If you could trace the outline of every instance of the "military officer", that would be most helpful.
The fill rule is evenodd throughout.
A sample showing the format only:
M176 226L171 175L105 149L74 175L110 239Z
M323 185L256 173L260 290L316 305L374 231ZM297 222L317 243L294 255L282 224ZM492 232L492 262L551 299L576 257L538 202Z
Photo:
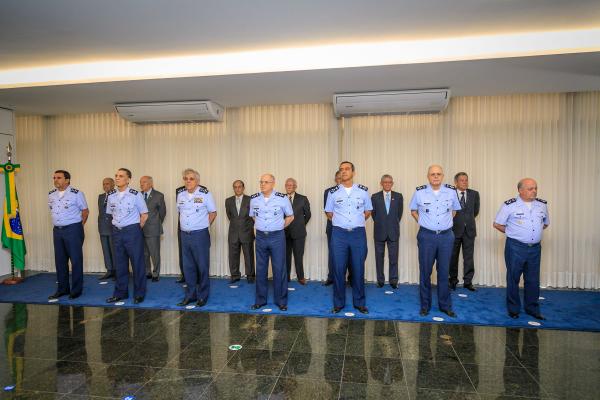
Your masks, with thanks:
M362 185L353 183L355 168L351 162L345 161L340 164L341 183L330 190L325 209L327 216L332 222L332 248L334 255L334 276L333 313L339 313L345 306L345 274L349 256L351 257L353 306L362 313L367 314L369 310L366 306L364 286L364 264L367 254L367 246L365 226L366 221L370 216L373 208L368 188Z
M71 174L66 170L56 170L53 176L54 189L49 192L48 203L53 224L53 239L58 287L56 292L47 298L55 299L68 294L70 299L78 298L82 294L83 284L83 255L82 248L84 240L84 226L89 214L88 206L83 192L70 186ZM71 285L69 282L69 259L71 262L72 270Z
M411 214L420 226L417 237L420 277L420 316L427 316L431 307L431 275L434 262L436 263L437 273L437 289L439 310L451 317L457 317L452 308L448 281L449 267L454 241L454 234L452 230L454 216L461 207L454 186L442 184L444 176L442 167L438 165L432 165L428 168L427 177L430 184L417 187L410 203Z
M496 216L493 226L498 230L506 235L505 252L505 260L507 271L507 305L508 313L511 318L518 318L521 310L521 304L519 292L519 284L522 274L524 279L524 303L525 312L537 319L543 320L546 318L541 314L538 301L539 297L541 246L543 231L550 224L547 201L537 198L537 182L530 178L524 178L519 181L517 186L519 195L504 202Z
M115 253L116 275L116 281L113 295L107 299L107 303L113 303L128 298L129 262L131 262L134 282L134 304L143 303L146 293L146 284L144 254L144 245L142 229L148 215L148 210L141 193L129 187L132 174L130 170L125 168L119 168L115 175L116 188L109 192L106 212L112 215L113 232L112 236Z
M204 306L208 300L210 288L209 274L210 262L210 239L209 228L215 219L217 214L214 199L208 189L200 184L200 176L198 172L189 168L183 171L184 190L180 190L177 196L177 205L180 223L181 246L183 262L184 276L186 283L185 299L176 305L185 306L193 302L200 307Z
M251 195L250 208L250 216L254 218L256 233L256 292L255 303L251 308L255 310L260 308L267 304L268 290L268 267L270 256L273 272L274 302L282 312L287 310L287 296L286 241L284 229L293 221L294 216L291 204L285 194L273 190L275 183L275 177L271 174L263 174L259 180L261 192Z

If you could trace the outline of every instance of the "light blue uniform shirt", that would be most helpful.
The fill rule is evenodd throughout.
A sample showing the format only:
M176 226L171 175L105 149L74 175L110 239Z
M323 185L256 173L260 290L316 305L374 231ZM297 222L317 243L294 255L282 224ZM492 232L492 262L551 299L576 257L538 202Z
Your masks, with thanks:
M549 216L546 201L541 199L536 199L530 203L531 209L519 196L508 200L503 203L495 218L495 223L501 225L505 225L505 232L506 236L526 244L534 244L539 243L542 239L543 229L544 225L549 225Z
M424 228L434 231L443 231L452 228L453 224L453 211L462 210L459 202L455 188L449 184L441 185L437 196L429 184L417 187L415 192L412 197L410 204L410 211L418 211L419 217L419 225Z
M122 228L131 225L140 223L140 215L148 212L146 204L141 193L128 187L123 191L125 192L119 192L116 188L109 192L106 213L113 215L112 224L118 228ZM122 193L122 197L118 194Z
M217 211L212 195L205 186L198 186L195 191L191 194L185 189L177 194L177 205L180 221L180 230L187 232L204 229L209 227L209 213Z
M285 223L285 217L293 215L293 212L290 200L285 194L279 192L273 191L267 201L262 193L257 193L251 196L250 205L250 217L255 217L255 229L259 231L268 232L283 230Z
M325 212L333 213L332 224L334 226L346 229L351 229L359 227L364 227L366 223L364 213L373 209L371 198L367 187L359 184L353 184L349 193L347 193L346 188L341 184L332 188L329 193L325 207Z
M61 198L58 189L54 189L49 192L48 203L52 219L53 226L64 226L80 222L82 221L81 211L88 209L88 206L83 192L69 186L65 190L63 195Z

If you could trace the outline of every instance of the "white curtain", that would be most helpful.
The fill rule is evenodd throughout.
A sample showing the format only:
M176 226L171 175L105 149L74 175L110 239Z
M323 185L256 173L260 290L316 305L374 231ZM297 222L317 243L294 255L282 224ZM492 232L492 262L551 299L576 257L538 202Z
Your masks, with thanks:
M50 219L45 198L52 187L51 175L55 169L68 169L73 175L72 184L85 192L90 208L84 251L86 271L103 271L102 255L96 227L97 203L103 177L113 175L118 167L128 167L134 172L133 187L137 188L140 175L153 175L156 189L165 193L168 211L162 243L162 270L166 273L178 273L174 189L181 185L181 171L188 166L200 171L202 184L211 190L219 207L217 219L211 228L211 275L228 276L227 241L227 222L224 211L224 199L232 195L231 182L236 179L245 180L247 194L257 192L259 175L269 171L276 176L276 189L283 191L286 177L298 179L298 192L309 196L314 217L309 223L304 263L308 279L325 279L327 271L327 253L322 198L324 189L330 186L337 164L345 158L353 161L357 169L356 181L368 186L372 194L378 190L380 176L387 172L394 177L396 190L403 194L405 210L401 228L400 259L400 281L418 282L416 237L417 226L410 216L408 204L416 186L426 183L426 167L434 162L443 165L448 184L457 171L469 173L471 186L480 192L481 204L475 253L475 283L504 286L503 235L491 228L494 217L503 200L516 196L516 182L529 175L538 181L540 197L548 200L552 226L544 234L542 262L542 286L600 288L600 219L593 204L600 194L600 93L524 95L489 97L454 98L445 112L436 115L374 116L335 120L330 105L259 106L227 110L224 122L145 125L130 124L112 113L69 115L51 117L23 116L17 118L17 146L21 170L17 181L28 250L27 269L52 271L54 267ZM372 222L368 221L369 252L365 274L369 280L375 280Z

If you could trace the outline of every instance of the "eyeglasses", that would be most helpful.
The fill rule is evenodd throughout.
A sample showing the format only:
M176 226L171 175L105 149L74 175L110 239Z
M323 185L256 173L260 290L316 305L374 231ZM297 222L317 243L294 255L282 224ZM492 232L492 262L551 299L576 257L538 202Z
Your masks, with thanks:
M183 180L186 181L194 181L197 180L193 177L184 177Z

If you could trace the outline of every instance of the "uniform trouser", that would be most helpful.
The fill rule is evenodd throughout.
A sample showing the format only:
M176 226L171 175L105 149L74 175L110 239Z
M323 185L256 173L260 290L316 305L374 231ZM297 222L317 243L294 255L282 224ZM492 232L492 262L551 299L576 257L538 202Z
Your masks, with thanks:
M328 254L328 276L327 280L333 282L334 280L334 269L335 271L334 262L334 254L332 246L332 233L327 234ZM350 283L352 280L352 264L351 260L350 253L348 253L347 268L348 274L347 279Z
M153 236L151 237L144 237L144 257L145 269L146 275L152 274L153 277L160 277L160 265L161 261L160 250L160 236Z
M384 256L386 244L388 249L389 271L389 284L397 284L398 280L398 263L399 241L394 241L387 239L384 241L379 241L375 240L375 256L376 264L377 282L381 284L385 283L384 264Z
M454 284L458 283L458 271L459 255L462 246L463 258L463 264L464 268L463 273L463 283L466 285L471 284L474 274L474 247L475 239L464 234L460 237L455 237L449 271L449 281Z
M63 226L55 226L53 230L53 239L55 258L56 273L58 284L58 293L70 293L76 295L81 293L83 288L83 253L82 248L84 240L84 233L83 224L81 222ZM69 283L69 259L71 262L72 273L71 286Z
M292 260L292 254L293 256L295 269L298 280L304 279L304 275L303 258L304 254L305 244L306 237L303 237L294 239L290 237L286 237L286 266L288 281L289 281L291 272Z
M431 308L432 299L431 290L431 278L434 262L436 263L437 273L437 284L438 306L441 311L448 311L452 309L451 297L449 292L448 273L449 266L454 240L454 234L451 229L438 233L421 227L417 235L420 276L420 297L421 309L429 311Z
M364 263L366 259L368 249L366 239L366 232L364 227L358 227L350 230L334 226L332 233L332 244L334 256L334 284L333 299L334 307L344 307L346 302L345 299L345 276L348 262L351 258L353 305L356 307L365 306L364 273Z
M181 237L183 264L185 281L187 286L185 298L190 301L199 300L208 301L210 289L209 273L210 263L210 250L211 242L208 228L187 232L181 230Z
M274 303L279 306L287 306L287 298L288 294L287 277L285 262L285 255L286 247L284 230L269 232L260 231L256 230L256 291L255 304L263 305L267 303L268 293L268 274L269 258L270 256L273 274Z
M521 309L521 304L519 292L519 283L522 274L524 279L524 300L526 312L535 314L539 313L539 298L541 247L540 243L529 245L514 239L507 237L505 247L505 260L507 271L506 279L507 281L507 307L509 312L519 313Z
M232 278L241 278L240 265L240 253L243 252L245 271L246 277L255 277L254 245L254 241L246 242L241 242L239 239L235 242L229 242L229 262L230 274Z
M113 242L115 253L116 281L113 295L116 297L128 298L129 269L129 262L131 262L133 275L135 297L145 297L146 291L146 283L144 259L144 251L143 234L140 225L137 223L121 228L113 227Z
M112 237L111 235L100 235L101 244L104 260L106 270L110 273L114 273L114 247Z
M182 251L181 238L181 231L179 225L178 226L177 234L178 244L178 255L179 267L181 275L184 276L183 259Z

